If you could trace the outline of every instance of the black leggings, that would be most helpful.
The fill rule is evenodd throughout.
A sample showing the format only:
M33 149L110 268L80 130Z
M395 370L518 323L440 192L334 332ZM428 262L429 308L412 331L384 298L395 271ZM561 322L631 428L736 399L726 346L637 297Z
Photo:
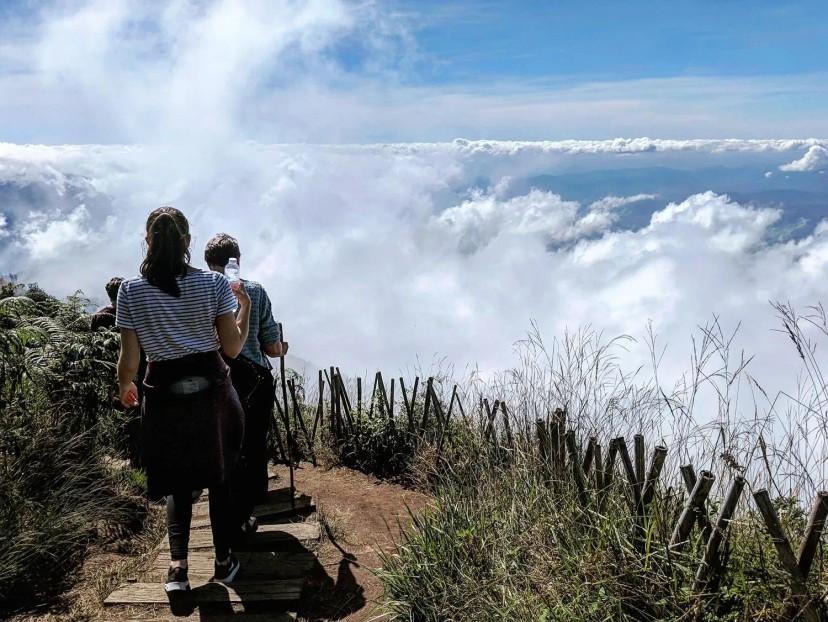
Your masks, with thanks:
M271 379L262 381L245 403L245 427L242 448L242 456L237 469L232 478L232 491L237 510L237 523L242 523L252 516L254 506L265 501L268 489L268 461L267 438L273 407L273 383Z
M216 558L220 562L226 560L230 553L230 546L235 530L239 527L234 517L233 502L229 484L225 483L219 486L209 488L209 511ZM188 556L189 541L192 512L192 490L186 489L167 496L167 523L171 560L186 560Z

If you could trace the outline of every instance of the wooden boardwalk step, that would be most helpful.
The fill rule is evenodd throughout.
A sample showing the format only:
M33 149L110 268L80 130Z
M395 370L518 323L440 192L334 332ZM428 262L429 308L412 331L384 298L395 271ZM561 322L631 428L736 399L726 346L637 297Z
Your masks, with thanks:
M315 510L315 505L311 496L297 496L293 503L289 500L281 499L267 502L255 507L253 515L260 519L267 519L285 517L309 513ZM208 502L200 502L193 505L193 516L191 524L191 528L202 528L210 525Z
M321 535L319 522L298 522L272 525L260 525L258 531L252 535L242 548L238 546L238 550L262 550L272 546L285 547L294 546L298 547L318 541ZM211 529L196 529L191 532L189 546L190 551L204 550L213 548ZM162 550L169 550L169 542L166 537L162 542Z
M146 617L140 617L134 613L126 617L113 617L101 620L98 622L177 622L182 621L217 622L295 622L296 615L288 612L256 613L239 612L235 613L213 613L197 610L188 616L178 615L169 612L165 614L157 614Z
M305 550L291 552L240 552L236 553L241 564L238 579L245 581L259 581L267 579L299 578L305 576L317 561L316 557L312 552ZM214 556L212 551L190 551L188 558L188 574L191 581L196 580L203 581L212 577L214 570ZM157 558L153 568L153 576L158 577L159 581L165 577L169 566L169 560L166 556L162 555Z
M212 582L198 584L191 580L192 590L175 595L177 601L194 605L205 603L215 603L292 602L300 598L304 581L302 578L253 582L235 581L228 585ZM162 582L142 583L123 584L106 598L104 605L149 604L168 604L170 601Z

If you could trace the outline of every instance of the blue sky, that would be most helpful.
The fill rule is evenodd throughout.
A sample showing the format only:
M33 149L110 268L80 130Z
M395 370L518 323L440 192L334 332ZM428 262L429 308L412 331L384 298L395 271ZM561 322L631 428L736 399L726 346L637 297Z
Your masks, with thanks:
M566 1L530 2L403 0L364 2L353 0L247 0L151 0L76 0L56 2L4 1L0 11L0 141L60 143L156 141L198 120L194 135L216 134L266 142L432 142L458 138L516 140L599 139L640 136L667 138L800 138L828 136L828 2L769 2Z
M750 76L816 72L826 70L828 19L828 2L777 2L736 0L727 2L620 1L616 0L577 2L573 1L455 2L411 0L397 3L399 12L410 13L413 32L424 57L422 81L473 82L491 77L558 78L569 80L618 80L689 75L724 76Z

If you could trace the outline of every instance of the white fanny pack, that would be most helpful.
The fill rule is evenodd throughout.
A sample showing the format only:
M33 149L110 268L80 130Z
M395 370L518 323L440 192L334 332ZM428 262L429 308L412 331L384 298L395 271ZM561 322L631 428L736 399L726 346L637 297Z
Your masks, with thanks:
M168 387L168 392L175 395L189 395L199 393L211 387L214 383L206 378L201 376L186 376L172 383Z

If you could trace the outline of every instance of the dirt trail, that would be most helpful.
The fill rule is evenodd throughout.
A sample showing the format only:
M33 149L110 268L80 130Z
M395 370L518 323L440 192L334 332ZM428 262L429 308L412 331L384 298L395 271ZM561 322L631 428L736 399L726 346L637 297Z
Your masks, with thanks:
M381 482L370 476L344 468L327 469L303 464L295 473L297 491L315 498L318 511L330 527L319 550L319 571L308 578L299 612L300 618L315 620L339 620L354 622L372 619L379 614L377 606L382 595L382 585L372 571L380 566L378 551L392 551L394 540L399 540L399 523L406 525L410 522L408 508L416 513L424 508L429 499L426 495L406 489L398 485ZM276 470L283 484L288 482L288 469L279 466Z

